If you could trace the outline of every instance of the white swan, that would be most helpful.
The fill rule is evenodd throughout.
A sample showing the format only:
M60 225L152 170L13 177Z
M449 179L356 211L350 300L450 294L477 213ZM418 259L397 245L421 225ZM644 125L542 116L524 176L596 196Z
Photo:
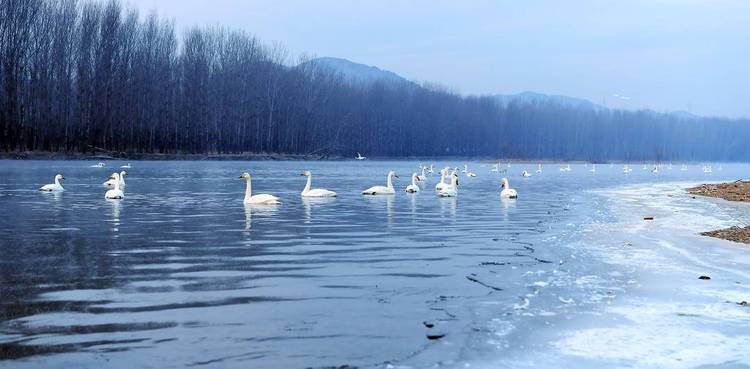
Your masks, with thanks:
M628 165L624 165L623 169L623 173L627 173L625 174L632 172L632 167L631 169Z
M264 194L252 195L252 179L250 174L246 172L240 173L240 179L246 181L246 185L245 196L243 202L246 204L252 204L271 205L280 204L279 199L275 196L268 194Z
M428 172L429 174L433 174L434 172L433 168L433 164L432 163L429 167Z
M658 166L654 166L651 172L655 174L658 173Z
M421 174L422 175L417 176L417 180L420 181L425 181L426 179L426 175L425 175L427 167L422 167Z
M499 172L499 164L494 164L492 167L491 172Z
M462 173L467 173L468 171L468 165L465 164L464 166L464 170L463 168Z
M335 197L338 195L334 192L326 189L311 189L312 176L310 171L305 171L300 174L307 177L307 181L306 185L301 193L301 197Z
M445 168L440 170L441 178L439 183L435 185L435 190L438 191L442 189L446 186L448 185L445 181L445 177L447 174L447 169Z
M105 195L105 199L124 199L124 192L120 188L120 174L114 172L110 178L110 179L114 180L114 188L106 191Z
M98 163L90 166L90 167L95 168L100 168L105 167L105 163L101 162Z
M507 178L503 178L502 180L502 184L501 186L503 189L499 195L503 198L517 198L517 192L516 190L509 187L509 183Z
M410 193L416 193L420 191L419 185L418 187L416 183L416 182L421 180L417 174L418 173L413 173L412 177L412 181L410 185L406 187L405 192Z
M436 194L441 197L453 197L457 196L458 178L458 176L454 173L452 174L451 175L451 181L450 185L447 185Z
M354 158L357 160L365 160L366 158L367 157L363 156L358 152L357 153L357 157Z
M131 168L131 164L129 163L125 165L123 165L119 168L127 169L130 169Z
M687 169L688 169L686 165L683 164L680 169L682 171L687 171Z
M65 179L63 175L61 174L57 174L54 178L54 183L45 185L38 189L41 191L52 192L59 192L64 191L64 189L61 185L59 181Z
M538 169L537 167L536 173L542 173L542 165L540 164L538 164Z
M521 176L524 177L531 177L531 175L528 171L524 170L523 172L522 170Z
M592 164L592 168L589 171L593 173L597 172L596 171L596 164L594 164L596 163Z
M387 186L374 186L362 191L362 195L389 195L396 194L392 184L392 177L399 178L397 174L393 171L389 171L387 178Z
M125 171L121 171L118 177L119 177L119 185L122 189L125 185L124 177L128 175L129 174ZM104 187L108 187L110 188L114 187L115 183L115 180L110 177L111 178L102 184Z

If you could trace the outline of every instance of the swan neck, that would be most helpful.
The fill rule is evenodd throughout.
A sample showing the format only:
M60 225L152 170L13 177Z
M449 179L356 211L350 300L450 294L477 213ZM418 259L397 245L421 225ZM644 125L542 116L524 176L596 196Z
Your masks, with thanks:
M392 181L392 175L393 174L389 173L387 179L387 188L391 189L393 188Z
M60 186L61 186L59 182L59 178L58 180L57 175L54 179L54 181L55 185L59 187Z
M119 182L123 185L125 184L124 179L124 174L127 172L123 171L120 174Z
M410 183L414 186L416 186L416 176L413 175L412 178L412 183Z
M252 189L251 180L252 179L248 178L246 180L245 200L246 201L250 199L252 195L251 192Z
M116 177L114 183L114 189L115 191L120 190L120 178L121 178L119 174L116 174L115 177Z
M303 192L307 192L310 191L311 187L311 181L312 175L311 174L307 176L307 180L306 185L303 191Z

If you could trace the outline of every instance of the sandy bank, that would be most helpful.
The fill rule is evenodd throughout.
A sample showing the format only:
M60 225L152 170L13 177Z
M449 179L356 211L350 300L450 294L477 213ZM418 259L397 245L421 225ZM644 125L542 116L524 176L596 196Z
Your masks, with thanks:
M686 189L690 194L724 199L729 201L746 202L750 202L750 181L743 181L739 180L734 182L717 184L704 184ZM735 227L705 232L700 235L718 238L740 243L750 244L750 227Z

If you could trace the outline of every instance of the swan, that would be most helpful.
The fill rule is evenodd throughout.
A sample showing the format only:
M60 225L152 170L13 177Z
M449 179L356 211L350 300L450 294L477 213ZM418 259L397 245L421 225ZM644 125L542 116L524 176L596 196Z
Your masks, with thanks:
M120 187L124 187L125 185L124 177L128 175L129 174L125 171L121 171L119 175L119 183ZM114 187L115 183L115 180L110 177L110 179L102 184L105 187Z
M596 163L592 164L592 168L589 171L593 173L597 172L596 171L596 164L594 164Z
M389 171L387 178L387 186L374 186L362 191L362 195L391 195L395 193L392 183L392 177L399 178L397 174L393 171Z
M516 190L509 187L509 183L507 178L503 178L501 187L503 188L503 189L499 195L503 198L517 198L517 192Z
M429 167L428 172L429 174L433 174L434 172L433 168L433 164L432 163Z
M114 181L114 188L106 191L105 195L105 199L124 199L124 192L120 188L120 174L114 172L110 178L110 179Z
M334 192L326 189L311 189L312 176L310 171L305 171L300 174L307 177L307 181L306 185L301 193L301 197L335 197L338 195Z
M658 166L654 166L651 172L655 174L658 173Z
M523 172L522 170L521 176L524 177L531 177L531 175L528 171L524 170Z
M100 168L105 167L105 163L101 162L98 163L90 166L90 167L95 168Z
M466 175L468 177L476 177L476 174L473 172L466 172L465 176Z
M447 185L437 193L439 197L453 197L457 196L458 177L459 176L454 173L452 174L451 175L451 181L450 185Z
M363 156L358 152L357 153L357 157L354 158L357 160L365 160L366 158L367 157Z
M631 169L628 165L624 165L623 169L623 173L627 173L625 174L632 172L632 167Z
M537 167L536 173L542 173L542 165L540 164L538 164L538 169Z
M425 173L427 168L428 167L422 167L421 175L417 176L417 180L420 181L425 181L426 179Z
M130 169L131 168L131 164L129 163L125 164L127 165L123 165L119 168L127 169Z
M682 171L687 171L687 166L683 164L680 169Z
M499 164L494 164L492 167L491 172L499 172Z
M420 191L419 185L418 187L416 183L416 182L421 180L417 174L418 173L413 173L412 177L412 181L410 185L406 187L405 192L410 193L416 193Z
M468 164L467 166L465 163L464 168L462 171L462 173L468 173Z
M560 171L563 172L567 172L571 171L571 170L569 163L567 166L563 167L560 168Z
M268 194L264 194L252 195L251 175L246 172L242 172L239 178L246 181L246 185L245 196L243 202L246 204L275 205L280 203L278 197Z
M439 183L437 185L436 183L435 190L438 191L439 191L448 185L445 181L445 177L447 174L447 168L446 170L445 168L440 170L441 178Z
M61 174L57 174L54 178L54 183L45 185L40 188L39 187L39 191L54 192L59 192L64 191L64 189L61 185L59 181L65 179L63 175Z

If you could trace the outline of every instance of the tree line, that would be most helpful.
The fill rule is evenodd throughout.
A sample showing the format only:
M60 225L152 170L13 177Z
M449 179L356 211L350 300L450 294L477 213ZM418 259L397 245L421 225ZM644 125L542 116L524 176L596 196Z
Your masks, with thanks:
M718 118L686 118L648 111L595 110L569 107L553 103L502 103L490 96L464 96L435 86L393 82L351 83L335 71L312 63L305 55L293 60L282 45L265 43L246 32L218 27L194 27L178 36L174 22L151 14L144 16L114 0L103 2L81 2L74 0L0 0L0 151L94 152L100 150L123 153L208 154L274 153L351 155L357 151L373 156L476 156L536 159L623 160L749 160L750 152L743 147L750 139L749 121Z

